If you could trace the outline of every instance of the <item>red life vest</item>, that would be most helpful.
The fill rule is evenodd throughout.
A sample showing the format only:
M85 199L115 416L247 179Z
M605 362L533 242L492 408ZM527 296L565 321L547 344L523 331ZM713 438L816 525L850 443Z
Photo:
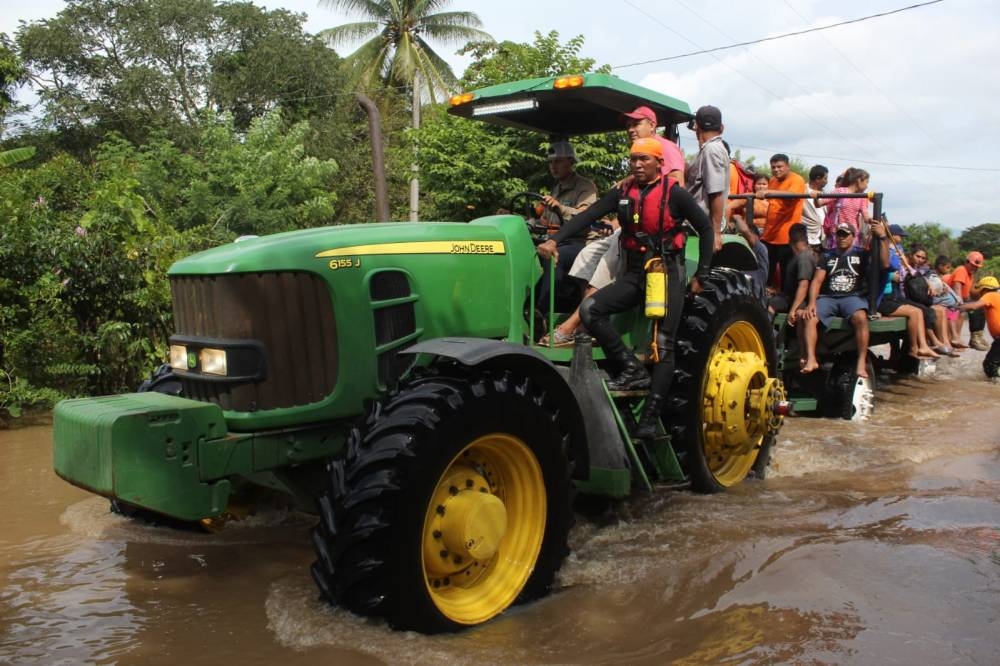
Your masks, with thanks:
M622 231L622 247L633 252L646 250L635 236L638 232L642 231L658 243L662 242L666 251L684 249L686 236L679 229L669 210L669 193L676 181L662 176L658 181L651 186L642 187L631 177L623 185L624 194L631 202L630 208L633 212L633 220L619 220Z

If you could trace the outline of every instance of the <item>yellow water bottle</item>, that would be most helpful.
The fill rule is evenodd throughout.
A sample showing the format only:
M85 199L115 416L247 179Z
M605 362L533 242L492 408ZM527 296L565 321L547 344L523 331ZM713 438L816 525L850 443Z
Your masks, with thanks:
M667 276L661 259L653 258L645 263L646 279L645 312L646 317L656 319L662 319L666 313L667 287Z

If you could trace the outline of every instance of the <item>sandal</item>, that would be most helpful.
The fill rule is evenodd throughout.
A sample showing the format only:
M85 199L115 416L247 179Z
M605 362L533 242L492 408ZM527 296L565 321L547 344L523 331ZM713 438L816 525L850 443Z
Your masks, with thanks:
M572 333L567 334L556 328L553 333L552 343L551 347L562 347L571 346L575 344L574 334ZM541 346L549 346L550 342L548 335L544 335L537 343Z

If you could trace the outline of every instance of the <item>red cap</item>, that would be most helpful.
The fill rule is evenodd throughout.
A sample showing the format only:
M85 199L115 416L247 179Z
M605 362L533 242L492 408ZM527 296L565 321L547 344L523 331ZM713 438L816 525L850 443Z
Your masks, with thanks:
M646 106L639 106L631 112L622 114L622 124L626 122L625 118L630 118L636 120L646 119L650 121L655 128L657 125L657 119L654 111L650 108Z
M967 262L976 267L980 267L984 262L984 258L983 254L977 251L973 251L968 253L967 258Z

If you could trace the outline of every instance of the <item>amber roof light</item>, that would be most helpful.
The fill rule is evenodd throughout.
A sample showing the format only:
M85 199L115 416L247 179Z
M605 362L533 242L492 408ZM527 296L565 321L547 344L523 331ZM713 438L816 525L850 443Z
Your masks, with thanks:
M579 87L584 84L584 77L581 75L574 75L572 76L565 76L557 78L553 84L554 89L561 89Z
M465 92L467 93L457 94L450 98L450 102L451 106L455 106L469 102L473 100L475 96L475 94L471 92Z

